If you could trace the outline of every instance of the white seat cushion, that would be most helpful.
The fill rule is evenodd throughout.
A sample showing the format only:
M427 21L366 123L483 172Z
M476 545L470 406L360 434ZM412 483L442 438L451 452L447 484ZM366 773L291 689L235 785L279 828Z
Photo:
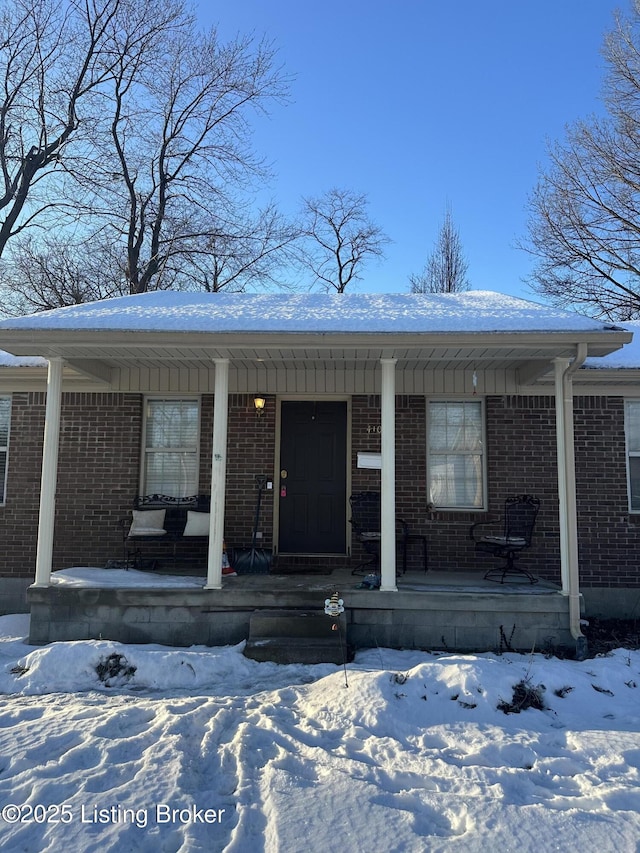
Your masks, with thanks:
M164 527L166 509L157 509L153 510L133 510L133 520L128 534L130 537L145 536L161 536L166 534Z
M199 536L208 536L210 525L210 513L194 511L187 511L187 520L183 534L184 537Z

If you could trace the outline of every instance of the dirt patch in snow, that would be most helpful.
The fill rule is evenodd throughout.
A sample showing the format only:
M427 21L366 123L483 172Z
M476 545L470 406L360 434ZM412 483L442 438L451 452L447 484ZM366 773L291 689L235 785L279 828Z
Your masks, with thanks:
M589 656L594 657L598 655L605 654L616 648L640 649L640 620L602 619L589 618L588 625L583 626L583 632L587 638Z

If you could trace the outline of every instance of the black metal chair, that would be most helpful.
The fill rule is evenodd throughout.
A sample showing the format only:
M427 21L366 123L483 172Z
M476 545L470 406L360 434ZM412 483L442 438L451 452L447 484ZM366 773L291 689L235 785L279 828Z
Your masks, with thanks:
M478 536L477 529L484 526L493 525L497 527L497 522L478 522L470 527L470 537L475 543L476 550L506 559L505 565L491 569L484 575L485 579L503 583L508 575L526 577L532 585L539 580L526 570L515 564L516 556L531 545L531 541L540 504L540 500L527 494L506 498L502 534L485 533Z
M350 497L351 515L350 521L356 538L362 545L370 559L353 568L352 575L379 571L380 562L381 520L381 493L368 491L355 494ZM427 541L426 537L410 533L407 523L401 519L396 519L396 542L401 550L402 558L402 573L406 573L408 545L412 542L418 542L422 543L424 568L425 573L428 569Z

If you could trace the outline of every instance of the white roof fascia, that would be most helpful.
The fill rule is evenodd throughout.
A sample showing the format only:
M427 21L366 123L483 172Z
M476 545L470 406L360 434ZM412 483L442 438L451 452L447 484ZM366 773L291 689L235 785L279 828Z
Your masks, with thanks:
M589 346L589 354L605 355L615 351L631 340L631 334L624 331L595 330L573 331L446 332L370 333L315 332L311 333L263 332L191 332L96 330L92 331L49 329L36 330L0 329L0 346L17 355L26 356L36 352L44 357L72 358L74 350L90 347L115 349L122 348L143 350L150 347L176 348L191 347L205 349L223 347L230 349L252 346L268 349L299 348L331 349L356 347L413 348L452 346L463 348L491 347L505 349L525 349L536 346L552 351L558 347L586 342Z

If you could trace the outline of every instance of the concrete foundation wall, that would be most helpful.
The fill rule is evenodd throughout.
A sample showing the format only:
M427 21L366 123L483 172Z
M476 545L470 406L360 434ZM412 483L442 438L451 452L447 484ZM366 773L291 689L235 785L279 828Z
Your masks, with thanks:
M84 639L110 639L127 643L157 643L175 646L233 644L249 638L251 614L262 608L318 608L320 597L317 592L248 594L239 591L100 589L49 589L30 589L31 613L30 642L34 644ZM430 592L421 596L411 592L385 593L379 591L351 590L344 593L347 642L353 648L383 647L451 650L483 652L510 649L522 651L572 649L574 644L569 631L567 599L558 593L517 595Z
M640 588L605 588L601 587L591 588L586 587L581 589L584 602L584 610L585 618L614 619L640 619Z
M480 598L472 594L440 595L434 593L420 600L420 610L416 606L415 598L412 607L387 610L352 608L348 630L349 641L355 648L390 647L483 652L500 650L541 651L571 650L576 646L569 629L568 602L561 596L484 596Z
M25 578L14 578L0 577L0 615L29 612L29 605L27 599L27 590L32 581Z

